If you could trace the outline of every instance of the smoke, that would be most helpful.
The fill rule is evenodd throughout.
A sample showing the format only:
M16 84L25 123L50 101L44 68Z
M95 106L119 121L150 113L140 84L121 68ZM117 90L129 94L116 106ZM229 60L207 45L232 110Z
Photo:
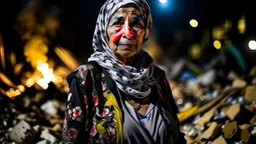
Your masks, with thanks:
M48 5L42 2L44 1L41 0L30 0L24 8L20 13L17 18L17 21L15 27L19 34L24 44L24 55L26 58L27 62L30 62L32 67L36 67L38 63L45 62L47 62L48 58L47 57L48 47L50 43L50 38L54 38L56 36L56 32L60 25L60 21L58 17L60 10L56 7L52 5Z

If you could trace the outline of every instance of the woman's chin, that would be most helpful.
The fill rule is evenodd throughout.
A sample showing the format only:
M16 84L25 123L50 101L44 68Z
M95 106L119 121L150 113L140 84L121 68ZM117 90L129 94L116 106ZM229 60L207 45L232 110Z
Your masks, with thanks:
M131 57L136 54L136 48L137 47L133 46L121 45L123 46L118 46L118 48L116 52L117 52L117 54L123 58Z
M118 50L117 52L116 50L115 56L120 60L124 62L125 61L130 58L136 54L136 51L122 50Z

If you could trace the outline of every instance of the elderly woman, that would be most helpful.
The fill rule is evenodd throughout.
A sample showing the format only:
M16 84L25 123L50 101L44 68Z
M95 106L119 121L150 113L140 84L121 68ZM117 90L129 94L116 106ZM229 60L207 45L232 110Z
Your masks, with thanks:
M94 52L86 63L81 64L78 68L67 77L68 82L70 86L70 91L68 97L63 130L63 143L99 143L103 144L108 143L116 143L121 144L125 143L134 144L181 144L186 143L184 136L179 129L179 121L176 114L178 110L171 93L170 87L165 75L164 71L153 64L153 60L149 54L142 50L143 44L147 41L152 25L152 19L150 9L145 0L108 0L102 7L99 14L93 39L93 44Z

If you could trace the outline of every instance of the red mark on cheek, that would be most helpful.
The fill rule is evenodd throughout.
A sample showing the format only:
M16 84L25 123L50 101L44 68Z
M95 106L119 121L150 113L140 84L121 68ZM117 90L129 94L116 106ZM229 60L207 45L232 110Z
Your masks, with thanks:
M116 29L115 30L116 34L114 34L110 40L112 43L116 43L121 37L125 36L126 38L130 38L132 35L136 37L138 37L138 34L133 34L129 28L119 27Z
M116 33L116 34L112 36L111 41L112 43L116 43L123 35L127 35L123 32L118 32L120 33ZM136 38L134 39L139 39L140 37L140 35L136 33L135 34L131 34L129 37L132 35Z
M120 33L116 33L116 34L112 36L111 41L112 43L116 43L121 37L122 36L122 32L118 32Z

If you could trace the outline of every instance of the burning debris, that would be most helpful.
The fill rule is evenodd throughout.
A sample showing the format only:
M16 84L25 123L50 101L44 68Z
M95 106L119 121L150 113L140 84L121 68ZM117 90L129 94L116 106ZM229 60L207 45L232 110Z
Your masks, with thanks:
M19 33L24 47L24 60L16 60L17 53L5 53L4 48L4 44L0 36L0 67L4 70L0 72L0 109L2 112L0 115L0 143L14 143L39 144L60 143L64 114L65 104L68 90L68 86L65 79L69 72L78 66L78 62L69 51L62 47L53 45L51 41L56 35L56 31L60 23L58 17L59 10L53 6L45 6L41 0L36 0L32 1L28 1L27 5L18 16L16 25L16 29ZM12 67L11 73L7 73L6 68L6 63L10 63ZM48 53L55 54L55 59L50 58ZM49 49L55 46L54 50Z
M68 87L67 83L65 79L70 70L68 67L62 66L54 66L50 67L50 61L44 62L38 60L37 66L33 69L23 69L19 75L20 79L20 84L15 84L12 79L12 77L8 77L5 73L0 72L0 80L1 85L0 90L0 109L3 113L0 114L0 119L3 123L0 123L0 143L21 143L32 144L36 143L40 144L47 143L60 143L61 139L61 135L64 116L65 104L67 95ZM64 48L62 51L66 51ZM66 56L65 54L61 56ZM68 60L65 62L69 62Z

